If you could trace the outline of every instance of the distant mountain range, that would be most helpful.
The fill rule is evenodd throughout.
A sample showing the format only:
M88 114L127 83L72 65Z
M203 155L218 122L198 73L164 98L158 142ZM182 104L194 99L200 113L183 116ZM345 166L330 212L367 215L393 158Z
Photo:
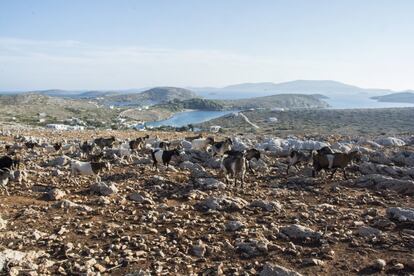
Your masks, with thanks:
M389 94L387 95L371 97L373 99L375 99L381 102L387 102L406 103L413 103L414 105L414 91L410 90L408 91L402 92Z
M370 95L374 96L392 93L395 91L387 89L367 89L331 80L297 80L293 81L280 83L265 82L259 83L247 83L232 85L221 88L199 88L195 87L191 88L202 96L208 98L213 98L218 97L222 99L231 97L232 99L236 95L241 98L247 98L253 96L265 96L279 94L320 94L329 97L335 95L342 95L346 94L353 95Z
M256 83L245 83L226 86L221 88L207 87L192 87L187 89L174 87L157 87L149 89L145 88L118 90L80 90L76 91L55 89L36 91L29 91L27 92L56 97L92 99L99 99L100 103L107 104L121 105L128 102L134 105L148 105L168 102L173 99L184 100L199 97L207 99L228 100L242 99L275 95L282 94L298 94L313 95L320 99L335 97L339 95L373 97L397 93L388 89L368 89L330 80L296 80L294 81L279 83L266 82ZM22 92L3 92L2 94L16 94ZM386 99L382 97L382 102Z

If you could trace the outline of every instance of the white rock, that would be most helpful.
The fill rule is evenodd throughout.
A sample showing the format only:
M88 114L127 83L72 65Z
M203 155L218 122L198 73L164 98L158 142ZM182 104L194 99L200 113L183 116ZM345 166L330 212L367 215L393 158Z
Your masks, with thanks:
M61 155L63 156L60 156L51 161L50 160L50 165L53 166L64 166L70 164L70 163L72 159L69 157L65 155Z
M192 143L188 141L184 140L182 141L181 142L181 146L186 150L190 150L192 146Z
M376 259L373 264L372 267L375 269L380 270L384 270L384 269L386 266L386 261L382 259Z
M225 189L226 187L226 185L222 182L214 178L199 178L195 180L195 181L198 187L199 187L203 190L208 190Z
M226 197L209 197L204 200L198 204L202 209L206 211L210 210L227 211L241 210L243 208L247 205L247 203L244 199L235 197L228 198Z
M104 182L98 182L100 183L96 183L91 186L90 187L90 191L91 193L95 193L100 195L107 196L112 194L116 194L118 191L118 190L114 183L110 183L108 184Z
M376 140L377 143L383 146L404 146L405 144L406 143L402 140L397 138L391 137L387 137L385 138L380 138Z
M288 226L283 227L280 229L282 233L293 239L309 239L307 238L313 239L317 239L321 238L321 234L307 227L297 224L293 224Z
M8 249L4 249L4 250L0 252L0 273L4 269L7 264L12 264L15 266L22 266L31 269L35 269L38 267L37 266L34 262L40 257L44 256L46 252L40 251L32 251L24 252Z
M260 276L301 276L303 275L295 271L276 264L271 264L267 263L263 268L264 269L260 272Z
M82 211L92 211L92 208L88 206L74 203L74 202L67 200L61 200L52 205L52 207L56 208L67 209L76 209Z
M243 142L241 138L236 136L232 138L232 144L233 142L232 148L233 150L242 151L247 149L250 147L244 142Z
M351 151L353 147L351 147L353 146L349 144L341 143L338 142L334 144L330 147L335 151L344 152L344 153L349 152Z

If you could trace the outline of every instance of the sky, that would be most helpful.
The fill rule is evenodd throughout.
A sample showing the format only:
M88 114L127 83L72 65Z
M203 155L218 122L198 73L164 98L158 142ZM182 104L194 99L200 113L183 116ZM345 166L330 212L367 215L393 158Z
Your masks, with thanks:
M335 80L367 88L386 88L396 90L414 89L414 1L408 0L232 0L163 0L140 1L114 0L0 0L0 91L47 89L54 88L75 90L90 89L122 89L159 86L212 86L216 87L245 82L281 82L299 79Z

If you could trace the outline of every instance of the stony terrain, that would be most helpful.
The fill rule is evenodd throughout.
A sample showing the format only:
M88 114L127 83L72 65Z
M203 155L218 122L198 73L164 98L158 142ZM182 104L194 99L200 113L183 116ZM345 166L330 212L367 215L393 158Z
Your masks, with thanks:
M282 139L272 136L248 134L233 137L234 148L256 147L263 152L263 160L250 162L256 174L248 174L245 188L225 184L219 169L220 162L208 154L188 149L167 168L160 166L160 172L152 171L148 150L140 150L131 160L112 159L113 169L101 175L102 182L97 184L94 176L70 177L69 158L80 160L77 142L115 135L118 140L131 139L145 135L139 132L113 131L53 132L48 130L23 128L15 129L7 127L1 133L0 155L6 154L5 145L14 145L27 174L27 180L20 184L12 182L8 185L10 195L0 195L0 270L11 275L78 275L82 274L101 275L192 275L330 275L383 274L408 275L414 272L414 140L412 132L398 137L322 135ZM286 155L292 147L307 149L317 148L328 143L337 151L360 150L364 155L362 162L348 167L348 181L339 173L331 180L323 174L317 178L310 177L310 168L305 165L286 174ZM173 140L195 135L191 133L146 132L152 137ZM62 140L74 145L57 152L49 149L51 144ZM30 139L45 145L30 150L20 145Z

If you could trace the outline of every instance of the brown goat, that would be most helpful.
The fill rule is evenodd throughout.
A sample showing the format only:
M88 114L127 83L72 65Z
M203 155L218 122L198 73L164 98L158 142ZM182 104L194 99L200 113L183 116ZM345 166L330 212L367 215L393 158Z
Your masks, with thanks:
M349 163L353 160L359 161L361 158L361 153L358 151L352 151L354 152L346 153L322 154L317 154L313 156L313 169L312 176L315 177L319 171L323 169L326 170L333 169L333 171L330 178L333 178L334 174L336 173L337 169L342 169L343 171L344 178L347 179L345 168L349 165Z

